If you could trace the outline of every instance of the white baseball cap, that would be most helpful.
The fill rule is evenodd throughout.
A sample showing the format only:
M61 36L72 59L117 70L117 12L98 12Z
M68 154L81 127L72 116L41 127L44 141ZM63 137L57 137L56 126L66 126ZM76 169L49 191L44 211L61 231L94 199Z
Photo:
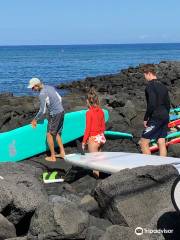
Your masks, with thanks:
M36 78L32 78L31 80L30 78L29 84L27 88L31 88L31 89L36 85L41 84L41 83L40 79Z

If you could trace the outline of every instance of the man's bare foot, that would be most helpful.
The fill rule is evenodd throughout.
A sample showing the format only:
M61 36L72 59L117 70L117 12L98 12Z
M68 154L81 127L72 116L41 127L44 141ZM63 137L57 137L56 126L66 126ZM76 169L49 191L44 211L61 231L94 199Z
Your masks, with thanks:
M65 157L65 153L62 154L61 152L60 154L56 154L55 157L64 159Z
M54 157L53 157L49 156L51 157L46 157L45 160L51 162L56 162L56 158Z

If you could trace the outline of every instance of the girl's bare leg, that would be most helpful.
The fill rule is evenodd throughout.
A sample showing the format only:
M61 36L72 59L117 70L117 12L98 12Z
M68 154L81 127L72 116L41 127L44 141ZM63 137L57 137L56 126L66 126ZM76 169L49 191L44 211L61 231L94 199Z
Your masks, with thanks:
M88 148L89 152L99 152L100 144L92 142L89 142L88 144ZM93 175L98 178L99 178L99 171L95 170L93 170Z

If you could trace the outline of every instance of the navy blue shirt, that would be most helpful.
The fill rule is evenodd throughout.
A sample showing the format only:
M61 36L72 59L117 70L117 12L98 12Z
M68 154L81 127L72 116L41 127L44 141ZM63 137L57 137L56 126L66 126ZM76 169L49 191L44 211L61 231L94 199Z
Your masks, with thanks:
M156 120L164 120L169 119L170 103L169 95L166 86L159 81L155 79L148 82L148 84L145 90L146 99L147 103L147 109L144 117L144 121L147 121L151 119Z

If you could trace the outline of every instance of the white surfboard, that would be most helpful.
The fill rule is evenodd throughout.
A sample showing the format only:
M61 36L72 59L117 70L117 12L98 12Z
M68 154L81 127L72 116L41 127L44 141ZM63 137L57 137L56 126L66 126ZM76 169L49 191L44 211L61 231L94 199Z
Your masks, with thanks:
M136 153L114 152L99 152L95 153L86 153L85 155L77 154L72 154L66 155L65 161L66 161L74 165L88 169L92 169L101 171L107 173L113 173L117 172L126 168L132 168L149 165L158 165L171 164L175 166L178 170L180 173L180 158L167 157L163 157L151 155L140 154Z

